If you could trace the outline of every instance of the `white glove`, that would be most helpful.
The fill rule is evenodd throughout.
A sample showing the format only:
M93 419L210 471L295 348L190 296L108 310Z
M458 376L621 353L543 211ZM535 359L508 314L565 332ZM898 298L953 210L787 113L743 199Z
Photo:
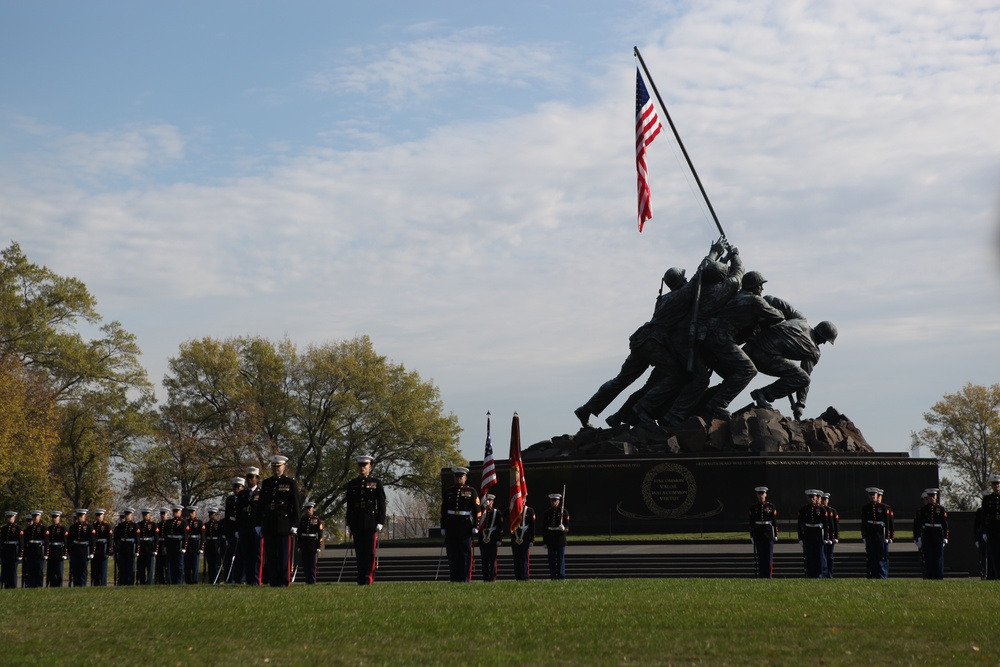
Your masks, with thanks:
M863 537L862 539L862 543L866 545L866 541Z
M376 525L377 532L381 532L383 528L383 524L380 524L380 523Z
M751 544L754 544L755 542L753 537L751 537L750 540Z
M240 538L240 532L238 531L236 531L235 534L236 539L239 540Z
M181 554L186 554L186 549L181 548L183 549L181 549Z
M88 560L92 560L94 556L92 555L94 554L88 554Z
M473 528L472 533L474 534L472 535L477 535L479 532L478 528Z
M944 539L943 542L944 545L947 545L948 543L948 539Z
M441 530L441 535L444 536L446 535L446 531L443 527Z
M982 534L981 536L983 544L984 543L988 543L987 535L986 534Z
M835 544L839 543L839 539L834 539L833 542Z
M297 527L291 527L290 530L291 534L293 535L297 535Z
M918 538L914 541L917 548L920 549L922 544L922 540L919 538Z
M802 540L798 540L798 544L801 546L803 545L803 541Z
M889 544L893 541L892 540L888 539L885 539L885 544Z
M258 537L262 537L262 527L260 526L256 526L255 528L255 532Z
M321 553L322 550L319 548L317 548L316 552L317 554Z

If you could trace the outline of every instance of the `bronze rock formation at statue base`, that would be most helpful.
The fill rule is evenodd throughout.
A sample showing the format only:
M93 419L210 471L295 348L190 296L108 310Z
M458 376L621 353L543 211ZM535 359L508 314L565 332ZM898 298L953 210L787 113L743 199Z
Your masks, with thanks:
M870 453L874 451L851 420L831 406L817 418L798 421L785 417L777 409L757 408L753 404L733 413L729 420L714 419L708 422L700 416L692 417L671 430L644 427L584 428L575 434L558 436L536 443L523 451L524 460L570 458L600 458L654 454L690 454L779 452Z

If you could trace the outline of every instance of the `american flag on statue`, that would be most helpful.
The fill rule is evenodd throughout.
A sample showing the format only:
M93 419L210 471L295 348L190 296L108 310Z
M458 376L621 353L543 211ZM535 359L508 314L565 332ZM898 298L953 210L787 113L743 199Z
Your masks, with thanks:
M497 483L496 471L493 450L491 442L490 423L490 414L488 411L487 416L487 431L484 457L482 467L480 496L484 498L490 488Z
M652 142L662 129L662 125L639 70L637 67L636 72L636 124L635 128L636 144L636 164L637 172L639 233L643 230L644 222L652 217L650 201L650 190L648 178L646 159L646 147Z

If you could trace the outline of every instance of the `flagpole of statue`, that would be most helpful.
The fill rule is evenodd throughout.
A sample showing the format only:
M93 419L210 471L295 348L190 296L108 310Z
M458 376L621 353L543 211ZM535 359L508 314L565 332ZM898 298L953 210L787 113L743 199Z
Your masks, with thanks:
M651 87L659 106L662 111L683 154L689 168L695 180L723 240L725 240L726 236L718 217L710 201L703 185L666 107L639 51L638 47L634 47L634 54L637 58L645 76Z

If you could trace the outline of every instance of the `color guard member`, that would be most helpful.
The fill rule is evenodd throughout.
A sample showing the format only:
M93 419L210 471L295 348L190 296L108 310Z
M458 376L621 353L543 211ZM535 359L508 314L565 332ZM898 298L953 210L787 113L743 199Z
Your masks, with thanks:
M498 549L502 540L504 524L504 518L501 512L495 506L495 495L487 494L483 499L483 503L479 526L478 542L481 559L482 579L486 582L495 582L497 577Z
M535 511L527 505L527 494L524 499L524 506L520 523L511 530L511 545L515 580L530 580L530 548L534 544L536 516Z

